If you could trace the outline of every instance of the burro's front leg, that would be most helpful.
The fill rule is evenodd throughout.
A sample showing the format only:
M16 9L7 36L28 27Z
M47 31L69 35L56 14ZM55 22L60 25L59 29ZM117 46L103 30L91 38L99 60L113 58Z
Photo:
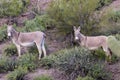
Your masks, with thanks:
M18 57L21 57L21 49L20 45L16 45L18 53Z

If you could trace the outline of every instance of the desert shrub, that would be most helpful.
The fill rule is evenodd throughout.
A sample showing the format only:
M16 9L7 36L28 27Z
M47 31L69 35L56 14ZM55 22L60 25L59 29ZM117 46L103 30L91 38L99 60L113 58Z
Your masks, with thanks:
M7 79L8 80L23 80L23 78L27 73L27 71L28 73L27 68L19 67L18 68L6 75Z
M91 68L92 69L88 71L88 75L93 77L94 79L101 80L110 80L111 76L110 78L111 74L104 70L103 69L104 66L100 66L97 64ZM108 76L109 76L109 77L108 78Z
M102 66L104 66L104 62L102 60L98 59L97 55L96 57L93 56L90 51L84 48L79 48L75 47L77 48L67 49L63 50L56 53L45 58L41 59L41 63L40 63L42 66L53 67L63 71L67 74L68 74L70 79L75 79L73 78L77 77L78 74L81 74L83 76L84 74L84 76L89 74L92 70L96 69L96 64L97 65L98 69L100 69L99 72L100 74L101 70L103 71L105 71L104 67ZM101 77L103 79L108 77L110 75L104 75L106 76L99 74L96 73L97 77L94 78L98 79L96 78ZM89 75L92 76L92 73ZM106 72L105 74L107 74Z
M32 80L53 80L50 76L44 75L42 75L40 76L36 77Z
M87 76L85 77L83 77L77 76L79 77L75 80L96 80L91 77Z
M46 57L40 60L39 65L41 67L48 68L52 68L57 57L55 55L51 55L48 57ZM56 55L57 55L57 54L56 53Z
M0 28L0 42L2 42L6 40L7 38L7 34L6 25L2 26Z
M114 12L111 18L111 20L115 22L119 22L120 20L120 11L115 11L117 12Z
M32 46L28 48L28 53L33 53L35 54L39 53L36 45Z
M28 53L30 54L26 53L28 54L23 54L18 61L18 65L24 68L24 67L28 69L30 71L34 70L37 66L37 64L35 63L37 63L35 54L32 54Z
M45 29L45 25L43 20L41 20L43 19L38 16L37 16L32 20L26 21L25 24L25 31L29 31L27 32L31 31L35 31L39 30L44 31Z
M14 0L8 0L10 1L6 0L1 0L0 5L0 17L9 16L16 16L20 14L22 12L23 12L24 8L24 4L26 6L29 2L29 0L16 0L18 1Z
M120 34L115 34L117 35L114 35L117 40L120 41Z
M119 51L120 47L120 41L119 41L113 36L109 36L108 39L108 45L112 52L112 53L118 57L120 57L120 49Z
M3 50L3 53L7 56L12 56L16 54L17 54L17 49L15 45L13 44L9 45L6 45Z
M99 20L100 20L99 23L100 28L99 29L98 33L106 35L116 34L120 32L120 28L118 24L120 20L119 16L120 16L119 14L111 9L109 9L104 12Z
M73 24L74 25L82 25L80 26L84 29L82 29L84 33L91 34L93 31L93 33L97 30L97 26L94 25L97 23L95 19L91 19L92 17L92 15L98 6L99 2L99 0L74 0L76 1L72 0L57 0L52 2L51 2L49 7L47 11L47 13L51 19L53 19L54 22L55 20L55 24L58 29L59 31L60 29L60 32L64 34L71 33L72 31Z
M16 67L17 69L17 61L14 59L12 59L6 56L2 56L1 58L0 56L0 72L4 72L13 71Z
M113 0L99 0L99 4L98 9L102 7L110 4Z

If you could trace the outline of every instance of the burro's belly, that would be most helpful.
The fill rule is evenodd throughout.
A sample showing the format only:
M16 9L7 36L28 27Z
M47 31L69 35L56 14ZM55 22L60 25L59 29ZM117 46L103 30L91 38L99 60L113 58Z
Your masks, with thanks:
M33 46L34 44L34 42L25 42L20 44L22 45L20 46Z
M88 47L89 50L94 50L98 49L98 47Z

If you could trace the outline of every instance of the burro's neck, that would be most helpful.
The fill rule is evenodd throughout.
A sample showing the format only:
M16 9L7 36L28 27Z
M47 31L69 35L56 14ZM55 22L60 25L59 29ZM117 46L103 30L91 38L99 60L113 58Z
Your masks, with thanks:
M80 41L83 41L84 40L86 36L81 33L79 35Z
M17 40L19 36L19 32L17 32L14 28L12 32L12 38L16 40Z

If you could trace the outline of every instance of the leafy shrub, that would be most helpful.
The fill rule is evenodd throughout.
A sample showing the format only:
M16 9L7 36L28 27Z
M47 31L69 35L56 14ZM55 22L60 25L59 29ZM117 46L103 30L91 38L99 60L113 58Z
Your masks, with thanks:
M36 77L32 80L53 80L50 76L42 75L40 76Z
M120 34L116 34L115 37L116 39L120 41Z
M102 14L104 16L101 16L99 23L100 28L99 29L98 33L106 35L116 34L120 32L120 28L118 24L120 20L119 15L120 17L119 13L118 15L117 12L116 12L111 9L107 9L109 10L105 10L107 11Z
M108 5L114 0L99 0L99 4L98 8L100 8L106 5Z
M23 80L23 78L27 73L27 71L28 73L27 68L23 67L25 68L21 67L18 67L18 69L16 69L12 72L11 72L8 74L7 74L6 78L7 76L7 80Z
M29 2L29 0L8 0L10 1L6 0L1 0L0 5L0 17L9 16L16 16L20 14L24 9L24 4L26 6Z
M109 36L108 39L108 45L111 50L115 56L116 55L118 57L120 57L120 49L119 51L120 47L120 41L119 41L113 36Z
M13 44L9 45L6 45L3 51L5 51L3 53L7 56L11 56L17 54L17 49L15 45Z
M29 31L27 32L39 30L44 31L45 29L45 25L41 17L37 16L32 20L26 21L25 24L25 31Z
M55 24L56 26L60 31L61 32L64 34L71 33L72 31L73 24L74 25L81 25L82 29L83 27L83 32L89 34L93 32L93 33L97 30L97 26L94 25L97 23L95 19L91 19L92 17L92 15L98 6L99 2L99 0L74 0L76 1L72 0L57 0L52 2L51 2L49 7L47 11L47 15L48 14L51 20L52 18L54 22L55 20Z
M120 20L120 11L116 11L115 13L114 11L112 18L111 16L111 20L115 22L119 22Z
M102 71L105 71L103 65L104 67L104 64L102 60L98 59L96 58L98 57L94 57L89 50L83 48L79 48L75 47L77 48L67 49L63 50L56 53L45 58L41 59L41 63L39 63L43 66L58 68L58 69L63 71L67 74L68 74L70 79L74 79L78 74L82 74L82 76L85 75L83 76L90 74L88 73L93 72L94 68L96 71L96 64L99 70L98 71L98 73L100 73L102 69ZM94 78L98 79L96 78L101 77L103 79L108 77L110 75L105 75L97 74L97 73L95 74L98 75ZM92 73L89 75L92 76ZM105 74L107 74L106 72Z
M31 71L32 70L34 70L37 66L36 62L36 58L35 54L27 54L29 53L22 55L18 61L18 65L24 68L24 67Z
M4 26L0 27L0 42L2 42L6 40L7 39L7 35L6 26L5 24Z
M16 67L17 69L17 61L13 59L6 57L8 56L3 56L1 57L0 58L0 72L2 72L13 71Z
M97 79L97 80L110 80L111 77L110 76L111 74L109 74L108 72L105 71L105 70L103 70L103 68L104 66L100 66L97 64L91 68L91 70L88 71L88 75L92 76L94 79ZM108 77L109 76L109 77Z
M52 68L57 57L55 55L51 55L48 57L42 58L39 63L39 66L47 68ZM57 55L57 54L56 53L56 55Z
M75 80L96 80L94 79L93 78L88 76L84 77L80 77L80 76Z

